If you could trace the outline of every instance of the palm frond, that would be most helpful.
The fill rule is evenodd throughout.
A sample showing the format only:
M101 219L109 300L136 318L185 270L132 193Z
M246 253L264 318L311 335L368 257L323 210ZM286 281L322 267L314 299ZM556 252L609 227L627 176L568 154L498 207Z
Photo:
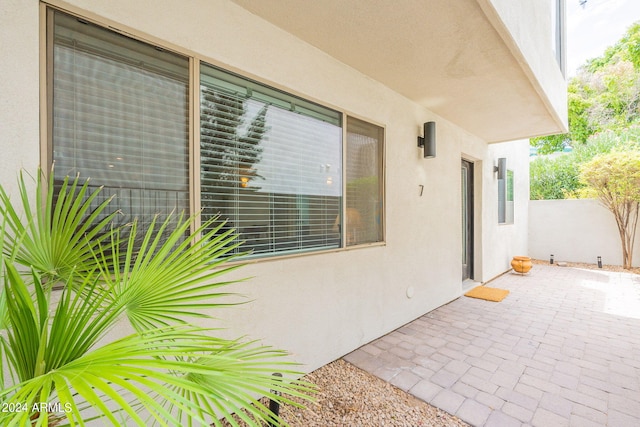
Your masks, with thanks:
M301 375L286 358L286 352L248 342L216 338L214 330L189 325L188 317L209 317L211 309L236 303L222 298L232 295L220 289L234 282L219 278L241 266L224 264L240 255L229 255L240 245L233 230L224 230L215 218L199 226L194 233L202 238L196 242L187 237L197 218L170 215L165 221L155 220L141 233L135 220L127 229L109 227L115 213L107 214L109 200L98 203L98 193L86 182L67 178L54 187L52 180L45 182L40 170L35 181L35 197L32 201L24 174L19 177L20 203L13 205L7 192L0 186L0 241L3 245L0 254L0 346L1 376L0 403L25 410L0 413L0 426L31 426L84 425L93 418L114 424L163 425L220 424L218 419L234 413L247 424L258 426L264 421L281 423L256 397L263 396L295 405L289 396L308 398L314 387L294 379ZM103 345L108 332L128 318L136 333ZM60 404L64 411L53 411L51 404ZM52 283L63 285L61 291L53 291ZM284 374L282 380L272 375L273 371Z
M285 353L247 343L242 343L210 337L205 329L187 326L182 327L167 327L132 335L105 345L51 371L24 381L0 392L0 400L6 404L23 402L29 409L40 402L60 401L69 411L63 415L71 422L81 420L86 415L78 412L78 400L86 401L105 418L116 424L117 413L124 411L137 425L147 426L154 421L162 425L181 425L186 419L204 424L214 422L220 416L246 408L248 402L255 402L249 413L259 421L274 416L260 404L256 405L252 392L279 397L270 390L297 396L305 396L311 389L308 385L289 379L279 380L270 375L275 368L290 375L297 374L288 369L289 363L275 360L284 357ZM0 425L9 425L14 419L21 423L27 418L24 414L1 414ZM207 403L206 407L195 407L193 398ZM32 412L29 416L37 419L46 415ZM121 398L128 393L135 398L127 400ZM50 395L43 397L42 390L52 391Z
M88 179L83 184L78 177L70 181L68 177L64 179L59 190L54 192L53 177L47 181L39 169L35 179L35 195L30 198L30 186L26 181L24 172L20 173L18 184L20 199L19 204L15 205L4 188L0 186L0 212L5 222L4 227L3 252L11 257L17 263L43 273L43 279L54 281L67 278L73 270L77 276L85 270L87 265L92 265L95 249L107 235L104 230L118 212L106 213L110 198L98 204L94 203L101 189L91 190Z
M139 331L160 326L181 323L190 317L209 317L203 310L231 304L230 302L220 302L220 298L233 295L219 289L236 281L216 281L217 278L241 267L237 265L221 268L222 264L239 255L224 257L239 245L232 230L222 231L222 224L209 228L215 219L200 226L194 233L203 233L202 239L195 244L184 237L196 218L180 215L174 229L167 234L167 228L174 220L171 215L160 224L154 219L140 240L137 222L132 224L125 244L114 244L108 249L99 251L113 253L113 259L122 260L116 269L108 258L100 261L103 278L115 295L126 307L126 313L133 326ZM117 235L110 242L120 241Z

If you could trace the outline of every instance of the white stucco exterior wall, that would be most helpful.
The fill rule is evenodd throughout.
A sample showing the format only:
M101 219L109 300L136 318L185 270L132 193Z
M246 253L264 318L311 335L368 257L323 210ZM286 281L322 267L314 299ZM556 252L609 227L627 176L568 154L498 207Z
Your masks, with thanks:
M525 251L528 190L528 163L523 161L524 143L489 145L360 73L227 0L193 0L187 3L169 0L73 0L54 4L165 47L185 53L382 126L386 128L386 244L377 246L255 262L237 271L232 278L255 277L232 288L255 302L213 313L223 320L212 325L229 328L225 335L261 338L264 343L291 351L295 360L304 363L304 370L313 370L461 295L461 225L460 158L476 162L476 264L475 279L483 282L507 270L510 257ZM19 167L34 171L40 160L40 59L39 40L42 32L38 0L16 0L0 5L0 57L0 94L0 144L2 148L0 180L11 192ZM514 225L497 225L497 182L493 169L498 157L506 157L516 176L516 209ZM424 121L437 121L437 158L424 160L415 142Z
M529 140L522 140L509 143L491 144L488 149L490 158L493 162L486 166L484 175L485 199L486 206L484 210L483 225L484 234L482 252L491 256L484 260L485 271L483 275L484 280L488 280L508 270L513 256L528 254L529 188ZM497 173L493 173L493 169L498 163L498 158L506 158L507 170L514 171L514 223L498 224L498 184Z
M538 259L548 260L553 253L555 261L581 262L593 264L597 264L597 257L601 255L603 264L622 265L622 254L621 243L616 223L613 214L603 206L596 199L569 199L567 200L539 200L531 201L529 207L529 247L531 256ZM634 247L633 266L640 266L640 239L637 238Z
M6 187L15 189L18 168L22 167L33 172L38 168L40 147L39 140L39 30L38 2L19 0L4 0L0 7L0 145L1 150L0 161L0 182ZM26 31L19 30L22 25Z
M482 8L493 21L497 31L506 39L512 39L514 44L512 51L516 57L520 57L522 69L537 83L536 89L547 102L550 111L555 112L558 123L562 123L564 127L568 129L568 112L566 108L567 100L566 81L556 58L555 53L551 48L554 44L551 18L554 14L552 10L556 3L549 0L535 1L488 0L477 0Z

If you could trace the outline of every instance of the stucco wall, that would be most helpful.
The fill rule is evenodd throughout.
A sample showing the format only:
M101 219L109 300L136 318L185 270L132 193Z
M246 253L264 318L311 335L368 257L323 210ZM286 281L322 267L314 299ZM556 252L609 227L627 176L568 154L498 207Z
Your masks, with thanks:
M552 253L556 261L569 261L595 264L600 255L604 264L622 265L622 254L620 238L613 214L601 205L597 200L585 199L577 200L545 200L529 201L529 256L547 261ZM640 238L635 243L634 251L633 266L640 266Z
M540 94L547 102L550 111L555 113L558 123L562 123L564 128L568 128L567 95L565 79L551 47L554 45L551 19L552 13L552 2L547 0L541 1L484 0L477 1L491 20L493 16L494 26L504 39L513 41L512 50L515 56L520 58L522 68L537 84L537 88Z
M256 262L239 270L232 278L255 277L233 288L256 302L215 313L221 320L213 326L230 328L224 335L262 338L264 343L292 351L294 359L303 363L306 370L314 369L401 325L461 295L460 158L476 161L476 216L476 255L478 263L475 280L484 281L507 269L507 257L520 252L527 214L518 209L514 226L497 225L497 181L492 169L498 157L508 157L516 169L516 200L523 201L527 186L522 180L529 165L518 160L520 149L505 143L489 147L484 142L331 57L226 0L159 1L155 0L114 0L110 1L74 0L67 3L55 2L85 17L109 24L139 37L199 58L386 127L386 245ZM38 42L41 32L38 0L18 0L0 5L1 59L0 66L2 102L0 106L1 182L11 190L19 167L34 170L39 161L39 57ZM425 121L437 121L437 158L424 160L415 143ZM409 299L407 289L414 291Z
M0 161L0 179L3 184L12 187L16 181L16 169L22 166L33 171L37 168L39 160L39 80L39 56L38 5L36 1L4 0L0 5L0 143L1 150ZM25 30L21 30L20 26L24 26Z
M486 279L492 278L502 273L510 268L510 262L514 255L526 255L528 250L529 192L529 176L528 139L511 143L493 144L489 146L489 156L495 161L485 169L484 178L486 208L483 220L483 227L485 234L483 241L483 252L492 255L485 260ZM497 163L497 159L503 157L507 159L507 169L514 171L514 219L513 223L498 224L498 180L493 168Z

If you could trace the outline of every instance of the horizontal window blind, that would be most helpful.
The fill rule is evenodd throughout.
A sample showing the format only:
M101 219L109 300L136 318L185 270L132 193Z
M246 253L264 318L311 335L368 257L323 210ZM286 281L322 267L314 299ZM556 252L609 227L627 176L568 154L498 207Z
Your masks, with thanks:
M348 246L382 241L382 169L383 137L384 133L383 128L348 116L347 123L347 136L346 187L345 238Z
M342 145L341 114L337 112L229 73L203 64L200 86L201 136L200 156L201 170L201 202L204 220L218 215L239 232L239 238L245 242L239 250L262 256L338 247L340 243L340 231L336 224L340 213L342 194Z
M54 12L53 66L53 141L54 179L59 183L66 176L90 178L93 186L104 186L103 197L116 196L111 206L121 211L118 221L123 224L137 218L144 228L157 214L161 219L172 212L189 211L188 97L188 59L87 23L62 13Z

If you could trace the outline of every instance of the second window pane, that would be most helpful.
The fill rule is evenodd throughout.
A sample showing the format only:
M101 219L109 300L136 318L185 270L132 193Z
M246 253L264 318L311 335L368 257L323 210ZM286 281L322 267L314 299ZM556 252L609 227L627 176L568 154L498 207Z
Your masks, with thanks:
M382 241L382 163L383 129L378 126L350 117L347 120L346 200L345 224L346 242L348 246Z
M262 256L339 247L340 235L333 225L340 212L342 187L341 180L342 146L340 114L330 110L212 67L203 64L200 89L201 115L201 200L204 221L220 214L220 220L227 220L227 226L236 229L244 243L240 250Z

